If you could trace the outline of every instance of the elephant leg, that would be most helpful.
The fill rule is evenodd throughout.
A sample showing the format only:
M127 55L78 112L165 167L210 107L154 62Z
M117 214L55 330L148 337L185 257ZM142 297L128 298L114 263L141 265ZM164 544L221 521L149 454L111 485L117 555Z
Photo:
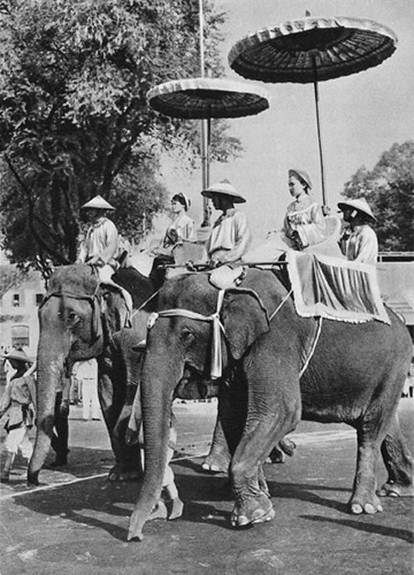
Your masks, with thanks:
M376 494L376 466L378 458L380 441L373 437L373 433L367 430L363 423L357 430L357 440L358 444L357 455L357 468L353 488L353 492L348 504L351 512L354 514L359 514L363 513L372 514L383 510L379 500Z
M231 382L223 382L221 385L218 398L218 413L211 446L209 453L203 462L202 467L205 471L216 472L228 472L232 454L233 454L241 437L246 417L247 398L246 387L241 378L233 377Z
M241 440L232 459L231 472L233 487L236 497L236 502L231 515L231 523L235 528L271 520L275 514L263 473L261 464L265 460L273 445L281 439L291 430L296 409L290 414L283 416L279 414L270 414L265 418L255 419L247 424Z
M383 510L376 492L376 467L381 447L387 459L392 450L392 445L397 445L400 450L403 444L395 413L401 393L401 389L406 375L405 366L399 367L389 374L387 380L382 382L382 391L371 403L360 421L354 425L357 431L357 463L352 495L349 502L350 511L354 514L366 513L372 514ZM412 479L404 478L404 467L407 474L411 471L407 456L408 452L402 449L400 462L396 464L396 459L393 455L387 466L388 472L391 476L391 481L395 480L395 474L400 473L398 481L402 480L411 483ZM387 433L391 434L386 439Z
M231 459L230 453L219 416L218 414L216 421L211 447L209 452L202 463L201 468L205 471L213 473L223 472L227 474Z
M142 476L141 464L139 456L139 450L136 445L132 446L128 446L125 441L125 432L129 416L124 412L125 417L121 417L125 403L126 392L125 387L122 383L115 385L113 381L113 373L106 371L100 373L98 388L98 394L103 415L108 431L112 448L115 458L115 465L110 471L108 477L109 481L118 481L133 480Z
M381 451L386 469L388 473L388 477L387 481L378 492L378 495L383 496L397 497L402 496L414 496L413 477L413 460L401 432L397 415L395 415L384 439L381 445Z

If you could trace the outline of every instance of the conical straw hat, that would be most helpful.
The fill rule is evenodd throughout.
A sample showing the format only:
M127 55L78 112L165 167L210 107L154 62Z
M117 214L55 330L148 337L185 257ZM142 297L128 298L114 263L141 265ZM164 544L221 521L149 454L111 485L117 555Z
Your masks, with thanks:
M83 205L82 204L82 209L94 209L111 210L115 210L115 208L106 201L101 195L97 195Z
M370 206L365 198L361 197L356 199L348 199L338 203L338 207L342 210L343 207L349 207L357 210L362 213L369 216L372 220L376 221L376 218L372 212Z

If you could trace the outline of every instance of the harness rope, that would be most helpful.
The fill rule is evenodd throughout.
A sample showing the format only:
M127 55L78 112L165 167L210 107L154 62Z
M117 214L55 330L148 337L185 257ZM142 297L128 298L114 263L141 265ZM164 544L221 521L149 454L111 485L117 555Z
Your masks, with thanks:
M137 308L138 309L133 310L132 314L131 315L131 320L133 319L135 315L145 307L147 303L153 299L159 293L160 289L158 289Z
M219 289L216 307L216 311L212 314L208 316L182 308L173 308L153 313L148 317L147 329L151 329L157 319L161 317L183 317L197 321L212 322L213 328L211 369L210 374L211 379L218 379L222 377L222 360L221 333L225 334L225 329L220 319L220 315L226 289ZM306 370L315 351L321 331L322 325L322 318L319 318L318 328L308 356L300 372L299 379ZM289 298L293 292L292 288L286 295L274 311L269 318L269 323L277 314ZM259 304L261 300L257 297Z

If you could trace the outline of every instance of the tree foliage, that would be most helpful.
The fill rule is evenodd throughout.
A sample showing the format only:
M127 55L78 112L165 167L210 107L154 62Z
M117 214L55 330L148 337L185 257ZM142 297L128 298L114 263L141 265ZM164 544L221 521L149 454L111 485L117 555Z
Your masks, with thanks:
M380 250L387 251L414 251L414 141L408 141L402 144L395 144L387 151L383 153L379 161L371 171L362 166L345 185L343 195L353 198L365 197L369 203L377 219L376 229L378 236Z
M160 149L169 150L181 143L186 151L185 158L195 159L199 151L200 141L193 124L175 120L155 113L147 106L146 95L151 87L167 80L198 75L198 0L192 0L9 0L0 4L0 122L2 162L0 166L1 187L0 192L1 223L5 237L5 245L16 263L30 261L43 270L48 261L58 264L72 262L76 255L76 246L79 229L79 208L86 201L98 193L113 203L122 215L117 219L121 232L139 234L144 208L147 220L164 205L166 191L156 180ZM222 68L219 57L220 28L225 16L215 13L211 0L204 4L206 21L206 62L213 75L221 75ZM212 154L223 162L240 151L240 143L227 135L227 124L218 125Z
M0 264L0 298L9 290L14 287L19 285L22 281L28 277L28 271L19 269L15 266L7 264Z

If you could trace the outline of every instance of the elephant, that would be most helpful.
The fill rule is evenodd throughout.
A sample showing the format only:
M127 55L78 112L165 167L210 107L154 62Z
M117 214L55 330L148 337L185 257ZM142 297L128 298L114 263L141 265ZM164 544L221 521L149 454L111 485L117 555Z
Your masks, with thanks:
M113 276L116 282L130 291L136 312L132 319L134 330L120 331L126 322L128 311L120 290L112 286L100 285L97 275L91 266L80 264L57 267L50 279L47 292L39 310L39 323L40 333L37 357L37 425L34 451L28 467L28 483L37 485L39 472L47 456L52 435L54 403L57 383L64 373L69 374L75 361L96 357L98 362L98 393L104 418L109 434L116 464L109 474L109 480L133 479L140 475L141 469L138 448L126 445L124 434L137 384L140 361L131 361L132 347L145 337L145 328L148 311L138 310L144 304L145 309L151 311L156 304L152 282L133 268L122 268Z
M412 475L413 461L399 427L396 410L412 355L412 344L408 331L398 316L388 309L389 325L375 320L359 323L353 323L299 316L285 283L272 270L249 269L241 286L220 291L209 283L209 273L184 274L166 281L158 296L158 313L151 317L148 325L147 346L140 379L146 462L143 480L135 507L130 519L128 539L142 539L144 526L160 494L162 475L165 464L169 416L175 389L188 367L200 374L209 373L212 347L221 352L223 375L234 374L221 388L219 398L219 413L223 414L222 427L231 459L229 474L235 498L230 520L232 527L241 527L271 520L275 514L261 467L272 448L303 419L324 422L345 422L357 431L357 462L349 509L352 514L373 513L382 510L378 495L413 495ZM380 450L388 473L388 481L377 491L375 469Z

